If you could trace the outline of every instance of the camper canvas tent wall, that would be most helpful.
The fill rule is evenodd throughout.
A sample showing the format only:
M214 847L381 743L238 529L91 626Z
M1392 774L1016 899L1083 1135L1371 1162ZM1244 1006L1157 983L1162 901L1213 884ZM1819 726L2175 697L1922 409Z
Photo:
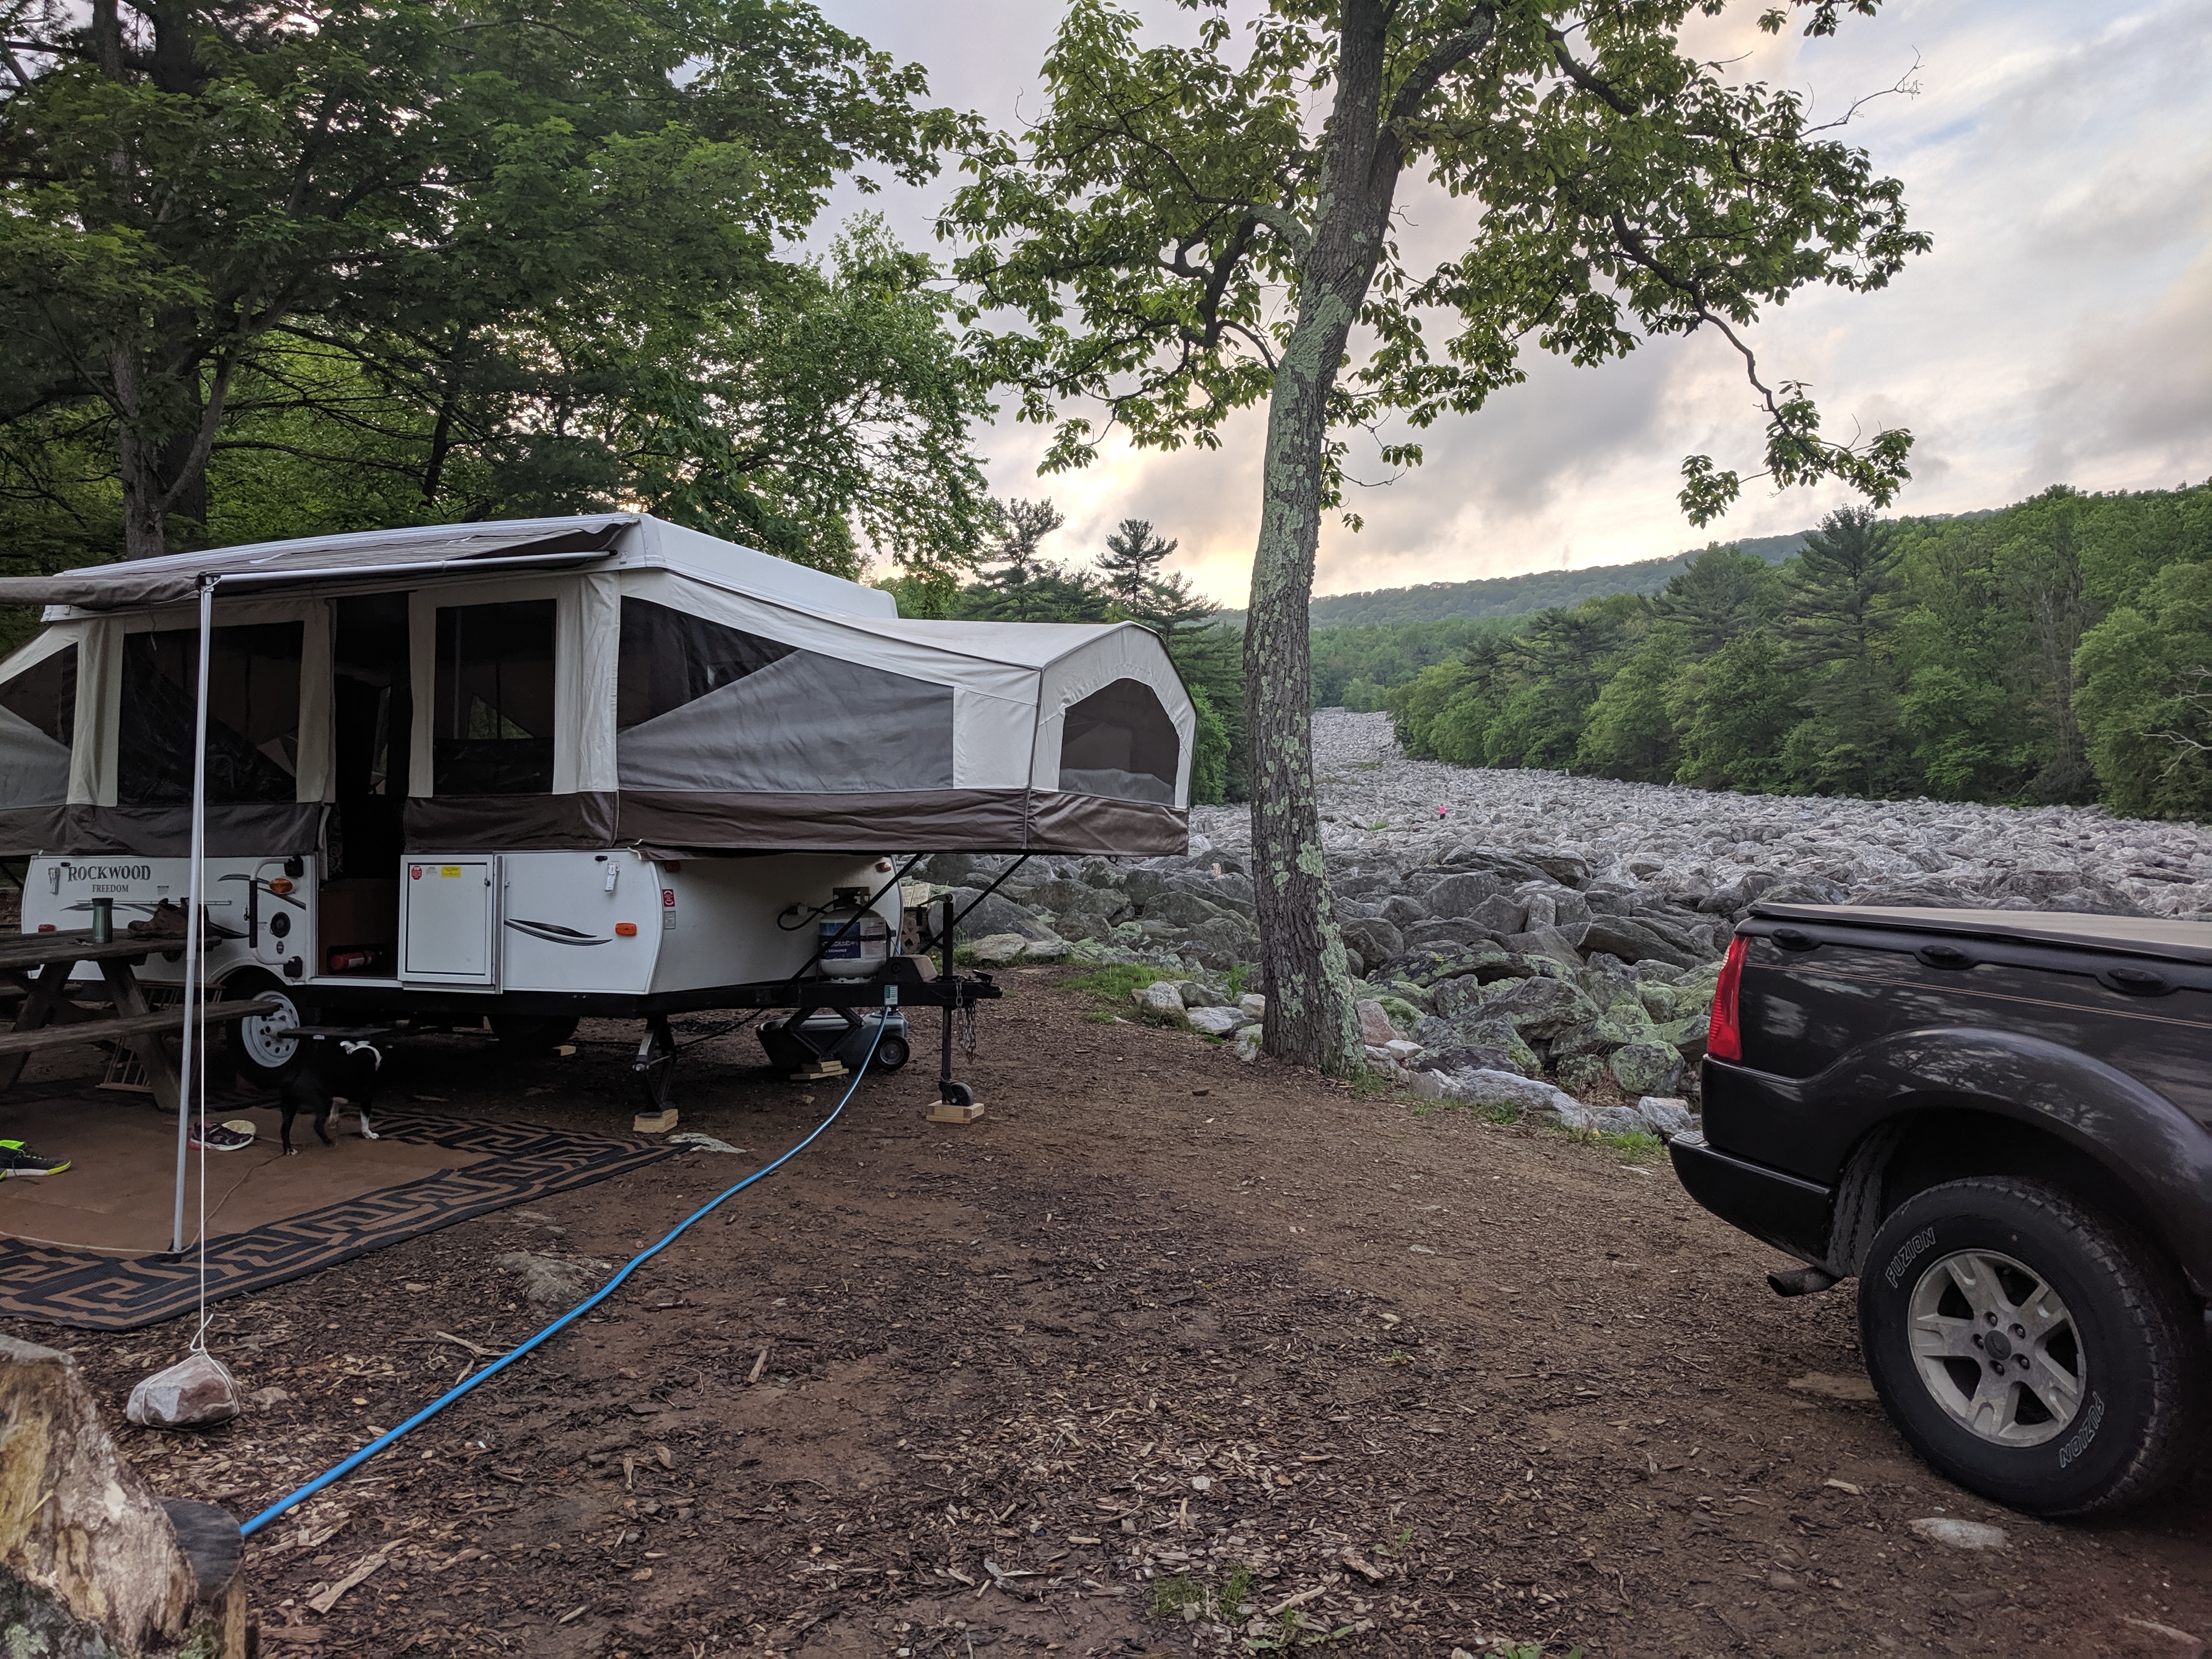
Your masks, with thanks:
M28 858L23 927L81 926L94 896L112 899L118 921L199 890L213 939L205 973L227 994L277 994L286 1011L240 1024L240 1063L266 1079L295 1062L303 1018L489 1018L519 1033L561 1019L767 1005L810 965L818 939L810 919L842 888L886 888L889 849L1167 854L1185 847L1194 711L1164 647L1142 628L905 621L889 595L640 514L382 532L234 548L0 581L0 601L46 605L46 631L0 666L0 856ZM192 870L196 820L204 823L204 877ZM896 887L878 902L896 938ZM182 980L188 957L147 970Z

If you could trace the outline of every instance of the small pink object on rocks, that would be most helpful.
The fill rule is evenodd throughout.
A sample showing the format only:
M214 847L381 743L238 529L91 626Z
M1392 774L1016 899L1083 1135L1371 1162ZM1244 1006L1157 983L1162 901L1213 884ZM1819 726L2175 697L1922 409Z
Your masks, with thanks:
M1396 1039L1399 1035L1379 1001L1365 1000L1357 1003L1357 1011L1363 1044L1378 1048Z
M244 1407L235 1377L222 1363L204 1352L195 1352L177 1364L141 1382L131 1391L125 1413L131 1423L141 1426L175 1430L210 1427L237 1418Z

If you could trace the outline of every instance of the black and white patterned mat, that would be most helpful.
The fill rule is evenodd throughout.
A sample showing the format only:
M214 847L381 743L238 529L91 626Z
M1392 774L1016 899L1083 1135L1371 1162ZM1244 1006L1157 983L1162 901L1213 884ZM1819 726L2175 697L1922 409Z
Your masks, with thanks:
M446 1170L210 1241L206 1252L210 1303L282 1283L379 1249L511 1206L623 1174L672 1156L679 1148L627 1138L594 1136L533 1125L433 1116L412 1110L379 1107L374 1118L380 1136L485 1155L467 1168ZM123 1331L158 1322L191 1310L198 1298L198 1252L118 1259L0 1238L0 1315L83 1329Z

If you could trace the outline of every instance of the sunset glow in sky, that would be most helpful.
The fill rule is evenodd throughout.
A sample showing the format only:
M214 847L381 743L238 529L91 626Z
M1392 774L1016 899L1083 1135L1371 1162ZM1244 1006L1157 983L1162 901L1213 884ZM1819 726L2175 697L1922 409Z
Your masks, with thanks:
M1875 19L1849 18L1832 41L1760 36L1747 3L1693 37L1701 53L1736 62L1735 74L1809 91L1818 118L1909 76L1917 95L1876 100L1847 129L1882 172L1902 178L1914 226L1933 234L1936 247L1876 295L1805 292L1753 331L1765 375L1808 381L1834 434L1903 424L1918 438L1900 513L1949 513L2002 506L2062 482L2088 490L2168 488L2212 476L2212 39L2201 0L2084 6L2073 0L1888 0ZM1424 434L1426 465L1391 483L1354 490L1365 529L1324 528L1316 592L1324 593L1626 562L1737 537L1798 530L1845 497L1838 490L1776 494L1756 483L1724 523L1693 532L1674 503L1682 455L1700 451L1748 473L1757 468L1762 422L1734 354L1717 337L1646 345L1625 362L1577 370L1531 349L1528 382ZM1036 477L1044 434L1006 419L980 441L1000 495L1052 497L1069 520L1047 550L1062 560L1085 561L1122 516L1146 517L1182 546L1175 563L1220 602L1243 603L1258 509L1261 410L1231 425L1221 453L1163 455L1117 448L1082 474ZM1060 12L1048 0L821 0L830 19L930 72L933 97L1010 126L1039 106L1038 66ZM1418 269L1451 252L1474 210L1411 179L1400 191L1401 246ZM840 191L831 214L881 210L910 246L934 247L930 221L953 185L949 175L927 190ZM1191 39L1191 13L1146 0L1159 38ZM1356 477L1384 478L1371 447L1352 453Z

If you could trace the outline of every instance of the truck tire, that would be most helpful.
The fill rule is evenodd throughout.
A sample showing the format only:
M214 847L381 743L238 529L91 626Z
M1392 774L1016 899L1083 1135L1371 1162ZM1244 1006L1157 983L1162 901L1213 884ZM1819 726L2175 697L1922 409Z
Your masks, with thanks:
M2139 1502L2186 1471L2200 1439L2211 1376L2203 1319L2178 1273L2136 1237L2071 1196L2033 1181L1991 1177L1951 1182L1914 1195L1886 1218L1876 1234L1859 1284L1859 1318L1865 1358L1874 1385L1897 1429L1929 1465L1957 1484L2028 1514L2072 1516Z

